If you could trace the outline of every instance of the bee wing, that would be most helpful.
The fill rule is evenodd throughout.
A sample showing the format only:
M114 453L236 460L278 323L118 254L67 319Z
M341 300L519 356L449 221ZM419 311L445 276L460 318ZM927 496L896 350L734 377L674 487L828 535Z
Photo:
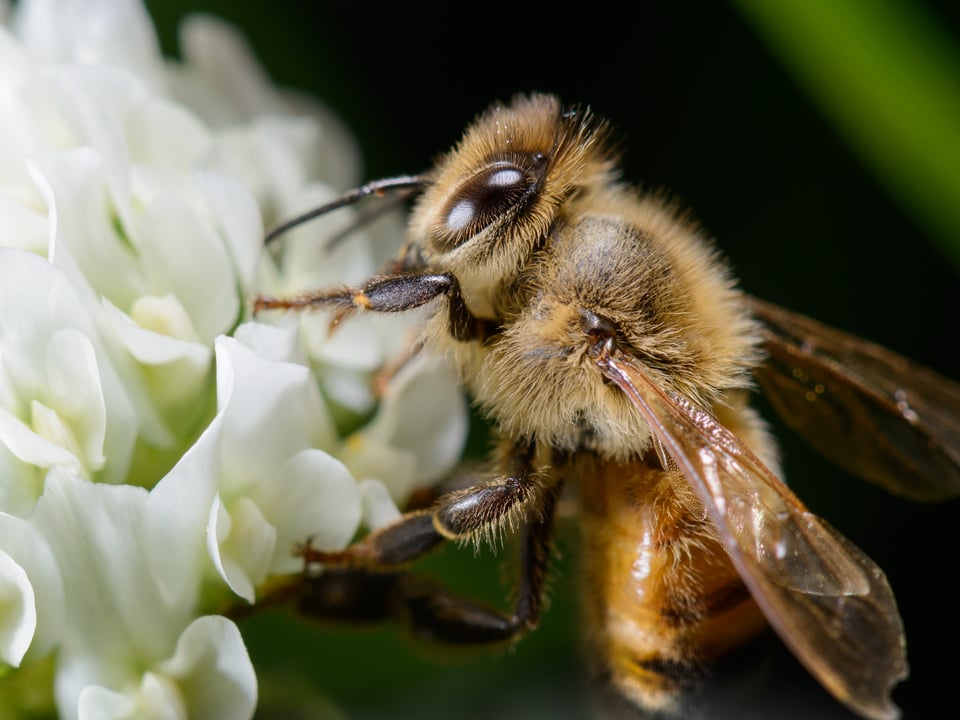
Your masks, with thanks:
M932 371L866 340L823 325L811 319L751 297L750 308L766 329L765 345L769 361L755 373L766 395L782 418L827 459L855 475L916 501L942 500L960 495L960 385Z
M655 436L702 501L743 581L775 631L810 672L841 701L868 718L889 720L900 714L889 698L891 688L907 675L903 629L892 593L882 571L858 548L811 512L756 456L714 418L680 396L661 391L631 358L602 350L596 359L603 374L620 388L652 428Z

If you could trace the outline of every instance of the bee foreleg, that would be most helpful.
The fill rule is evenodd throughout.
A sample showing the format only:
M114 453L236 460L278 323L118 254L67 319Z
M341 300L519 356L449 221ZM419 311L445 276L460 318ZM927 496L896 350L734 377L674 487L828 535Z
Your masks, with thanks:
M402 312L420 307L443 295L448 301L451 334L458 340L464 341L483 338L485 323L471 314L463 298L458 280L451 273L400 273L374 277L359 287L344 287L307 292L287 298L276 298L262 295L255 298L253 305L253 315L265 310L274 309L286 310L333 309L337 311L336 322L357 311L382 312Z

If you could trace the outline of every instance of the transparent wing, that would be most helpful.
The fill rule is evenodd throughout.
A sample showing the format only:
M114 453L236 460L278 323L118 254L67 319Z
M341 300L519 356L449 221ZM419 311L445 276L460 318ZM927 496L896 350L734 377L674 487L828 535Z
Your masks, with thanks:
M911 499L925 501L942 500L960 495L960 385L884 348L759 299L750 298L751 310L764 326L767 361L755 374L776 411L821 454L848 472Z
M892 593L882 571L848 540L810 512L762 462L718 421L680 396L660 390L632 358L604 349L595 358L604 375L621 389L652 428L663 449L681 471L709 513L734 564L770 624L796 656L821 683L840 700L867 718L889 720L900 714L890 699L891 689L907 675L903 628Z

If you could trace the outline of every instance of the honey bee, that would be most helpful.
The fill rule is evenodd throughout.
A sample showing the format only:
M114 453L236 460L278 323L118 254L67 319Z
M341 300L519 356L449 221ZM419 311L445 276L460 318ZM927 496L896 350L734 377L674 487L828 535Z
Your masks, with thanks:
M840 533L808 510L781 479L776 443L749 398L758 384L787 422L824 454L851 472L913 500L940 500L960 495L960 386L883 348L745 294L711 241L665 196L638 191L621 180L609 125L586 107L565 107L551 95L535 94L492 106L469 126L460 142L427 173L373 182L311 215L394 189L417 190L406 241L388 271L356 287L327 288L288 298L256 297L254 310L332 310L334 325L359 312L400 312L430 306L421 337L423 351L443 356L457 368L466 390L497 433L494 471L371 533L339 553L299 547L307 567L298 601L306 614L341 619L401 619L416 635L446 643L491 643L517 640L539 623L560 495L573 492L583 539L585 625L598 677L641 712L678 713L696 670L726 655L770 625L809 672L841 702L864 718L889 720L899 715L891 689L907 675L904 631L893 594L881 569ZM507 614L456 596L437 583L407 572L410 564L445 541L494 542L505 531L517 536L521 569L514 608Z

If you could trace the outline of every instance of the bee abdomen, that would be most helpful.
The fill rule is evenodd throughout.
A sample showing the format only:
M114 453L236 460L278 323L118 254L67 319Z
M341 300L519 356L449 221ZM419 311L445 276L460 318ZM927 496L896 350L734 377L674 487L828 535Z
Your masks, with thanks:
M603 648L596 648L600 653L601 679L633 704L648 710L668 713L676 711L679 702L698 675L698 666L677 647L673 646L661 636L658 640L660 647L639 648L620 642L623 638L610 633L607 637L608 644Z
M754 635L764 623L749 593L738 578L731 578L730 582L701 600L697 607L691 607L689 596L676 603L661 597L662 604L655 608L633 607L637 612L631 619L632 630L624 628L622 622L612 623L603 634L611 677L622 692L642 701L644 707L664 709L672 705L673 700L699 681L703 664L719 657ZM606 612L619 614L625 609L608 606Z
M597 659L600 678L631 703L654 713L677 714L682 699L703 679L702 668L757 634L765 622L708 521L679 493L670 475L641 462L622 466L599 464L581 486L587 595L585 599L591 649Z

